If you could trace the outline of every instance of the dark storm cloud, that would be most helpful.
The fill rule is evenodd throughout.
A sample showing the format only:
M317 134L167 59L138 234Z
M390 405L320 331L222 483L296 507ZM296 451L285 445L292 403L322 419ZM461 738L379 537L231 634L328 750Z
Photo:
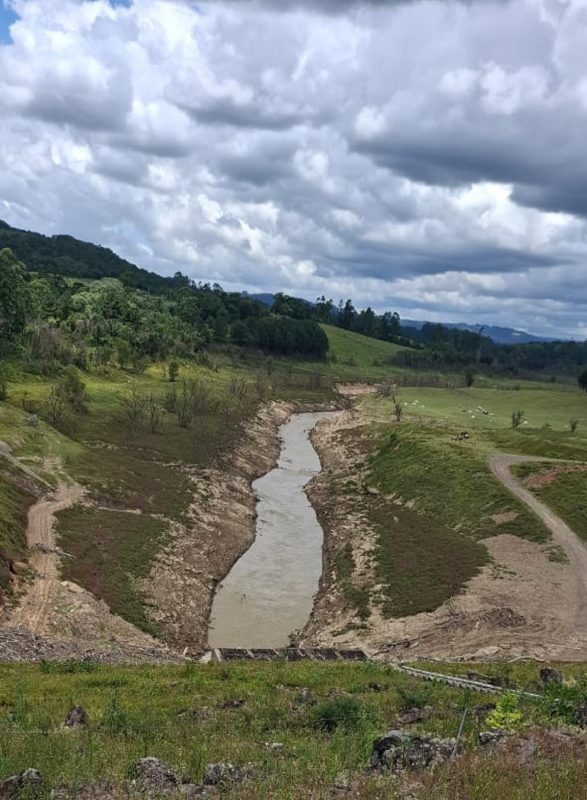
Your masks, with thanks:
M240 105L227 99L199 106L183 106L184 110L192 116L195 121L207 125L223 125L253 129L280 131L286 130L304 121L304 116L298 113L275 110L264 106L262 102L258 104L254 103L244 105Z
M561 262L551 256L532 255L523 251L489 246L483 247L471 246L464 252L456 249L443 252L416 252L414 248L403 248L398 246L378 245L363 242L352 255L336 257L337 263L347 264L348 273L384 280L420 275L437 275L449 272L466 272L480 274L518 273L527 269L551 267Z

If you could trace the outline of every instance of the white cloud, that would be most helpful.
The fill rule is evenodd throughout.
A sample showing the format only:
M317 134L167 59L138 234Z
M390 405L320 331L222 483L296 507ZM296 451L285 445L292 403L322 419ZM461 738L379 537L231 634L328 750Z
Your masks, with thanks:
M587 309L587 202L583 135L587 121L587 24L584 1L519 0L496 3L415 2L411 3L292 1L281 14L268 2L191 2L187 0L137 0L115 8L106 0L15 0L19 20L11 27L12 42L0 48L0 213L9 223L48 232L68 232L109 246L142 265L169 273L181 268L195 278L217 280L227 285L354 298L359 302L415 315L497 322L581 334Z

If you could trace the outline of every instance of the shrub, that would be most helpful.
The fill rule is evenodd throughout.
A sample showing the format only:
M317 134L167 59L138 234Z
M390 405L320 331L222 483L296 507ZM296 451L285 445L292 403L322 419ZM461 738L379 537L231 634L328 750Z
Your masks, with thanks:
M523 421L524 417L524 411L520 410L512 411L512 428L516 429L520 426Z
M556 719L568 724L587 727L587 683L583 680L573 685L562 684L549 684L545 689L542 703L544 713L551 719Z
M496 708L487 716L486 723L489 728L510 731L516 731L521 725L523 720L523 716L519 708L519 697L511 691L502 695L496 703Z
M369 724L377 722L377 716L372 708L365 706L358 698L342 696L324 702L317 706L312 713L311 723L314 728L327 732L332 732L339 728L349 731L362 729Z
M171 361L169 364L168 369L169 381L173 383L177 380L179 373L179 365L177 361Z
M420 709L429 704L430 698L430 690L425 687L420 687L413 689L405 688L401 687L397 687L397 693L399 701L399 707L401 711L406 711L415 708Z

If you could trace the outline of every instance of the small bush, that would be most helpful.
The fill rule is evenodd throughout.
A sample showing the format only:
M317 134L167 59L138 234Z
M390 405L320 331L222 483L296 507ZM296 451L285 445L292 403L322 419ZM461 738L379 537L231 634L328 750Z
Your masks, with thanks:
M399 707L401 711L407 711L415 708L420 709L429 704L430 698L430 690L425 687L419 687L414 689L399 687L397 689L397 693L399 701Z
M512 428L516 429L521 425L524 419L524 411L520 410L512 411L512 418L511 416L512 424Z
M364 705L361 701L354 697L347 697L343 696L326 701L317 706L312 713L311 723L313 728L330 733L339 728L349 731L362 729L369 724L377 722L377 716L372 709Z
M559 720L567 724L587 727L587 685L584 680L572 685L549 684L545 689L543 703L543 710L548 718Z
M487 716L486 723L489 728L510 731L516 731L521 725L523 720L523 716L519 708L519 697L510 691L500 697L496 704L496 708Z

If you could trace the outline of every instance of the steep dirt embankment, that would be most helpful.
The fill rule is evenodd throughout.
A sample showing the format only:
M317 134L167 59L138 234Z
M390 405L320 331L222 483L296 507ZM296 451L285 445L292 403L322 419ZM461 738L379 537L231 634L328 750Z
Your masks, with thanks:
M371 613L365 623L349 603L337 578L334 557L347 543L351 543L356 562L355 570L371 587L371 598L376 598L380 590L370 552L376 544L376 535L364 510L371 504L389 503L387 512L393 520L393 500L380 496L371 496L363 486L364 467L355 437L365 435L361 430L362 420L358 411L349 411L318 424L311 438L323 464L323 472L310 484L309 493L325 533L324 572L312 615L303 635L305 645L351 647L360 646L385 658L405 660L421 656L451 660L522 658L581 660L587 659L587 549L569 528L545 506L521 487L508 471L513 457L501 456L493 460L492 467L497 477L544 521L551 530L554 543L562 548L568 559L552 558L552 549L507 533L483 540L493 561L467 584L465 591L444 603L433 612L398 618L384 618L377 601L371 603ZM339 487L356 485L356 492L341 491Z
M29 508L26 536L30 556L28 565L33 574L31 581L20 586L21 593L15 605L0 608L0 660L34 660L40 658L90 657L106 661L126 661L165 660L172 657L164 646L109 611L108 607L75 583L60 580L59 571L60 559L69 557L55 546L54 529L56 514L81 500L84 493L82 487L74 482L59 481L57 488L43 495ZM12 455L10 461L38 486L51 487Z
M153 606L152 617L164 631L166 640L174 646L196 653L205 649L208 635L208 622L214 593L218 584L228 573L234 563L251 545L255 537L256 499L251 483L275 466L280 450L279 429L298 408L293 403L273 402L262 408L248 428L241 444L219 469L189 470L195 487L188 526L175 525L171 542L158 558L143 588Z

